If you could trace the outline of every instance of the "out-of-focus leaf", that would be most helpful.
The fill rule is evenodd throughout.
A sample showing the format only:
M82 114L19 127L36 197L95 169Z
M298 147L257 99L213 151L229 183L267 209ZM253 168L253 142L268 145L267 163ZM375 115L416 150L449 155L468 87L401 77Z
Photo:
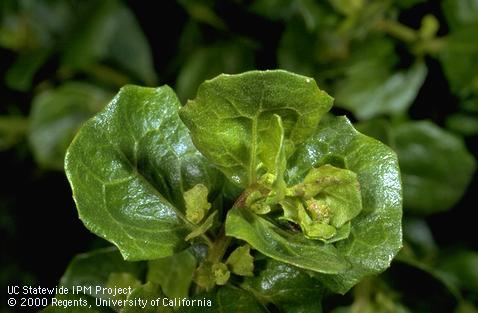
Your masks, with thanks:
M35 74L38 70L44 63L48 57L51 51L50 49L37 49L20 55L12 66L8 70L5 77L6 82L9 87L21 91L25 91L31 88L33 78Z
M268 259L265 263L265 265L255 277L246 278L241 287L251 292L262 301L266 303L272 303L278 307L281 311L288 313L317 313L322 312L321 307L321 302L324 292L324 287L320 282L299 269L295 267L276 261L272 259Z
M463 195L471 179L475 169L475 160L465 147L463 140L427 121L404 123L393 129L393 137L392 146L398 154L404 188L404 204L405 208L417 213L428 214L448 209L456 203Z
M116 248L107 248L78 255L73 258L61 279L60 284L65 287L70 289L79 286L92 287L91 290L86 290L88 295L99 298L108 298L113 297L106 293L100 292L96 294L96 286L105 287L112 287L107 285L111 278L111 275L126 274L132 278L141 279L145 270L145 264L138 262L129 262L124 260Z
M473 157L467 150L462 139L428 121L407 122L393 126L384 121L375 121L377 120L358 124L358 128L366 134L382 140L393 148L398 156L402 176L404 199L404 207L412 212L423 214L429 214L446 210L455 204L463 195L474 173L476 162Z
M227 28L225 22L215 13L214 9L214 1L210 0L177 0L186 10L193 19L199 22L203 23L208 24L213 27L223 30Z
M453 131L466 136L473 136L478 134L478 116L462 113L457 113L452 115L447 118L446 123L447 127Z
M357 118L362 120L371 118L375 116L385 114L394 116L404 114L415 98L425 78L427 71L426 66L421 63L416 64L407 70L393 73L386 73L381 69L374 69L369 66L384 66L373 61L371 64L367 62L355 64L348 72L348 77L339 83L336 96L337 105L347 109L354 113Z
M154 68L149 45L136 20L131 12L121 2L114 0L107 0L99 2L88 2L82 3L84 16L80 15L78 17L83 19L74 29L62 54L62 65L67 68L84 70L98 61L109 60L114 62L124 71L147 84L153 84L155 80Z
M254 67L254 54L252 49L247 43L238 41L233 41L229 42L225 42L197 49L196 51L192 52L182 67L178 75L176 83L177 94L183 103L194 97L199 86L204 80L210 79L222 73L233 74L253 69Z
M294 12L294 8L296 4L296 1L286 0L256 0L258 1L253 1L249 7L250 10L255 13L273 20L283 20L289 18L292 13Z
M478 98L478 46L476 43L476 35L478 32L478 21L477 24L467 27L458 29L450 34L446 39L445 44L438 56L443 66L446 75L453 91L463 98L473 93Z
M178 298L187 297L190 285L192 281L193 275L196 268L196 260L189 250L184 251L168 257L155 260L148 262L148 266L147 281L149 281L160 285L165 295L170 298Z
M478 252L469 250L461 250L444 254L439 260L437 268L440 274L439 275L453 285L460 289L473 293L478 297Z
M65 152L67 148L81 124L101 109L111 97L111 93L97 86L85 83L75 82L69 82L53 90L48 90L41 93L34 98L32 106L32 110L29 119L29 139L33 152L35 158L39 165L46 168L59 170L63 170Z
M424 259L428 258L433 257L437 250L437 246L434 240L433 235L430 229L425 220L411 217L408 217L403 219L403 232L405 241L410 244L412 248L415 253L420 259Z
M26 118L18 116L0 116L0 151L5 150L13 146L21 140L26 135L28 127L28 121Z
M315 60L315 53L316 35L307 31L304 24L300 21L295 19L288 23L280 41L280 45L277 52L278 62L280 68L304 75L310 76L314 76Z
M474 0L443 0L442 3L442 8L450 28L454 31L469 25L473 24L478 23L478 1Z

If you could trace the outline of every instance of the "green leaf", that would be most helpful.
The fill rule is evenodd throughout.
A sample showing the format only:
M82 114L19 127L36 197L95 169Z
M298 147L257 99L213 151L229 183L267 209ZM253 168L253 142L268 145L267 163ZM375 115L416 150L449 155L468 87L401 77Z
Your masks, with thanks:
M221 177L204 159L191 143L186 129L179 119L178 112L180 105L173 91L168 87L150 88L125 86L104 110L84 124L68 149L65 162L65 170L71 185L80 218L88 229L118 246L125 259L132 260L154 259L171 255L185 248L185 236L197 227L186 220L185 213L183 192L200 183L205 185L213 194L220 188Z
M208 191L207 187L202 184L197 184L192 188L184 192L183 196L184 198L186 209L186 217L191 223L197 224L202 221L204 217L207 213L211 206L207 199L208 195Z
M196 268L196 258L187 250L168 257L155 260L148 262L148 266L147 281L149 281L160 285L165 295L170 298L176 298L187 297L189 293L189 288L191 284L194 272Z
M462 28L471 24L478 23L478 2L475 0L462 0L458 1L454 0L444 0L442 3L442 8L446 18L449 26L452 31Z
M85 70L93 64L106 59L112 61L122 69L135 78L152 85L156 79L149 45L134 16L120 1L112 0L98 2L89 2L83 3L83 10L77 14L77 19L82 19L81 23L74 28L62 53L62 63L65 67L80 70Z
M7 85L11 88L16 90L25 92L31 88L33 79L35 74L46 61L52 51L49 49L38 49L19 55L14 64L9 68L5 76L5 80Z
M150 282L149 282L133 290L129 295L127 299L128 304L124 306L120 313L135 313L139 312L152 313L172 313L174 312L172 308L168 306L163 305L163 299L165 299L160 287ZM129 305L130 303L133 305Z
M145 268L144 263L124 261L121 255L116 248L106 248L78 255L72 259L59 284L70 289L80 286L92 286L92 290L86 290L87 294L94 297L103 298L109 298L108 294L96 293L95 286L106 287L114 280L123 276L123 278L127 277L129 282L133 282L132 289L138 281L143 275Z
M467 149L462 139L446 131L429 121L419 121L402 123L393 126L386 122L371 121L359 124L358 128L367 134L385 141L395 150L398 156L402 175L404 198L404 206L412 212L423 214L429 214L446 210L455 204L463 195L472 177L477 163ZM377 126L381 129L378 133Z
M200 84L204 81L212 78L222 73L234 74L253 69L254 67L254 52L249 42L237 41L224 42L204 47L199 47L192 51L188 51L187 57L182 66L179 72L176 83L176 90L181 101L184 102L194 97Z
M216 217L218 211L215 211L207 217L205 221L201 224L194 230L185 237L185 241L189 241L206 233L214 224Z
M333 245L324 244L317 241L307 239L300 233L294 233L286 231L277 226L263 217L254 214L246 209L235 207L228 212L226 223L226 235L234 237L245 241L258 251L271 258L302 268L325 273L337 273L345 271L349 264L338 252Z
M470 250L460 250L452 252L442 254L444 255L439 260L437 267L441 277L454 286L460 289L473 293L477 296L478 294L478 274L476 270L478 267L478 252Z
M385 114L394 116L405 113L411 104L415 99L426 77L427 69L423 63L418 63L406 71L392 73L382 74L383 69L373 69L364 63L361 63L350 69L347 78L339 83L336 93L336 100L338 105L353 112L356 117L361 120L366 120L378 115Z
M44 91L35 97L32 104L32 109L29 119L29 140L35 159L40 166L50 169L63 170L64 164L65 152L82 123L92 116L105 106L107 102L112 96L109 92L97 86L86 83L78 82L68 82L56 89Z
M452 206L461 198L470 182L475 169L476 163L473 157L467 150L462 139L442 129L428 121L404 123L393 129L392 147L398 154L404 188L404 204L406 208L416 213L427 214L446 210Z
M324 92L319 90L313 79L279 70L273 71L252 71L237 75L221 75L209 81L204 82L200 87L196 99L188 102L180 111L181 118L189 129L195 146L233 182L240 186L245 187L249 186L257 181L257 169L264 161L259 153L263 148L263 144L269 140L268 127L271 119L275 114L281 117L285 135L284 140L292 145L301 143L309 136L319 121L322 115L330 109L332 99Z
M363 211L351 221L351 228L349 237L332 245L326 244L325 247L333 248L337 257L352 265L337 274L314 274L326 287L336 292L344 293L366 276L376 274L386 269L402 245L401 221L402 211L402 203L400 177L397 158L394 152L383 144L371 138L357 132L345 117L337 117L320 124L314 135L298 148L296 152L289 160L288 183L299 183L312 167L317 167L335 160L342 160L344 167L357 175L361 190Z
M254 264L254 259L250 253L250 248L248 245L244 245L237 248L231 253L226 262L230 269L232 273L243 276L253 276Z
M251 313L264 313L268 311L260 304L256 300L251 294L243 290L234 287L226 286L218 289L214 292L206 294L201 294L191 299L192 300L196 299L203 300L204 306L183 306L178 308L175 312L182 313L242 313L246 312ZM208 305L209 302L212 305Z
M264 261L265 265L259 273L254 277L246 278L241 287L253 293L261 302L268 303L272 303L285 313L321 313L321 303L324 292L323 286L320 282L298 268L270 259Z
M26 134L28 126L28 122L26 118L20 116L10 115L5 116L0 116L0 151L8 149L16 144L23 139Z
M70 290L69 293L65 295L60 294L55 296L54 299L50 300L50 303L54 302L54 305L51 305L40 311L40 313L65 313L63 312L72 313L111 313L116 312L109 307L103 306L96 306L94 299L88 296L84 295L73 294Z
M475 43L475 39L478 28L478 20L477 23L468 27L460 28L452 32L446 37L444 46L438 55L438 57L443 67L443 69L453 91L464 99L471 95L478 98L478 47Z
M447 128L462 135L467 136L474 136L478 135L478 115L474 115L462 113L458 113L451 115L447 118L446 123Z

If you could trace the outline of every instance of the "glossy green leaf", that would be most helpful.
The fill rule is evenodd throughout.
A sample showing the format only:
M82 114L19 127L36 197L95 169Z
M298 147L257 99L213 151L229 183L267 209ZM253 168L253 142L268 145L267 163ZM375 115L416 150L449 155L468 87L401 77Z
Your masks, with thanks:
M463 195L470 181L475 170L476 162L465 146L463 140L427 121L403 123L393 129L392 147L398 154L404 188L404 204L406 208L418 213L426 214L446 210L455 204Z
M200 87L196 99L188 102L181 110L180 114L182 119L190 130L193 141L197 148L232 181L241 187L246 187L257 181L257 171L260 164L264 162L259 154L262 149L261 143L268 141L268 127L270 119L276 114L281 117L285 135L284 140L292 144L298 144L304 141L311 133L323 114L330 109L332 99L324 92L319 90L313 79L279 70L274 71L252 71L237 75L221 75L209 81L204 82Z
M56 295L54 300L50 300L50 303L54 302L54 305L51 305L40 311L40 313L112 313L116 311L106 306L97 306L94 299L88 296L84 295L76 295L69 291L69 293L65 295Z
M154 259L171 255L185 248L185 236L197 227L185 219L183 192L200 183L205 185L213 194L217 189L221 179L217 172L208 165L192 144L178 114L180 104L174 93L169 87L149 88L125 86L104 110L84 124L67 151L65 166L66 173L70 182L80 218L88 229L118 246L124 257L129 260Z
M205 294L201 294L195 297L191 298L191 300L195 299L202 300L207 304L204 306L183 306L178 308L175 312L182 313L242 313L246 312L251 313L263 313L268 312L262 305L258 303L253 295L243 290L234 287L224 286L211 293ZM207 303L211 303L210 307Z
M341 256L333 245L324 244L318 241L306 239L301 233L294 233L284 230L263 217L256 215L245 209L236 207L228 212L226 223L226 235L234 237L245 241L258 251L271 258L302 268L325 273L339 273L345 271L349 265L345 258Z
M174 298L187 297L189 293L189 288L191 284L194 272L196 268L196 258L187 250L168 257L155 260L148 262L148 266L147 281L149 281L160 285L162 290L167 297Z
M99 293L97 294L95 290L96 286L107 287L109 282L113 281L116 275L116 279L122 275L127 275L132 283L136 284L135 280L140 280L145 272L145 263L124 261L121 255L116 248L106 248L78 255L72 260L61 279L60 284L65 287L71 289L77 286L91 286L92 289L88 291L88 295L101 298L109 298L108 294ZM134 288L133 284L131 287Z
M210 79L222 73L234 74L244 71L254 69L254 51L247 42L237 41L232 41L203 47L196 48L193 52L188 51L188 55L179 72L176 83L176 89L179 97L183 103L194 97L200 84L206 79Z
M66 151L74 136L81 125L84 122L105 106L112 96L109 92L97 86L86 83L78 82L69 82L53 90L47 90L39 94L34 98L29 119L29 140L35 159L40 166L50 169L62 170L64 166L64 159Z
M348 238L335 243L333 248L336 254L351 266L337 274L314 274L325 286L336 292L344 293L364 277L370 275L376 274L386 269L402 245L401 221L402 209L401 184L397 158L394 152L383 144L371 138L357 132L345 117L337 117L320 124L315 134L304 143L289 160L288 183L298 183L303 179L311 167L317 167L335 160L342 160L346 169L354 172L357 176L361 189L363 209L361 213L352 220L350 234ZM332 245L324 245L330 248Z
M163 301L164 295L161 291L161 288L153 283L149 282L136 288L131 292L127 298L126 305L118 312L123 313L135 313L139 312L150 313L172 313L174 312L172 307L163 305Z
M265 265L255 277L246 278L241 287L253 293L261 302L275 304L283 313L318 313L322 312L321 303L324 292L324 287L320 282L298 268L270 259L263 262Z

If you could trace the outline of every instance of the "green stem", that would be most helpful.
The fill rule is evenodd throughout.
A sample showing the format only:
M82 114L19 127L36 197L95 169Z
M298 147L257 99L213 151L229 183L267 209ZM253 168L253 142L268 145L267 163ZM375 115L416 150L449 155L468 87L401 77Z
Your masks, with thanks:
M230 243L233 237L229 237L225 235L225 231L224 226L219 233L218 237L216 239L212 245L207 257L208 261L209 261L213 264L219 263L223 258Z
M384 32L405 42L409 43L413 43L418 39L418 35L417 31L396 21L392 20L381 20L377 22L377 29Z

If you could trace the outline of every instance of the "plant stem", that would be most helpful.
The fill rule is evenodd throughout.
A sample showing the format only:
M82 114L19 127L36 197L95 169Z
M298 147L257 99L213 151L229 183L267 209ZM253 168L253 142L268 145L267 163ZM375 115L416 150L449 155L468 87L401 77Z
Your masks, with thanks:
M212 245L209 253L207 258L212 264L219 263L222 259L232 239L232 238L225 235L225 230L223 226L220 231L218 236Z
M403 41L408 43L412 43L416 41L418 37L417 31L396 21L392 20L379 20L377 23L377 29L387 33Z

